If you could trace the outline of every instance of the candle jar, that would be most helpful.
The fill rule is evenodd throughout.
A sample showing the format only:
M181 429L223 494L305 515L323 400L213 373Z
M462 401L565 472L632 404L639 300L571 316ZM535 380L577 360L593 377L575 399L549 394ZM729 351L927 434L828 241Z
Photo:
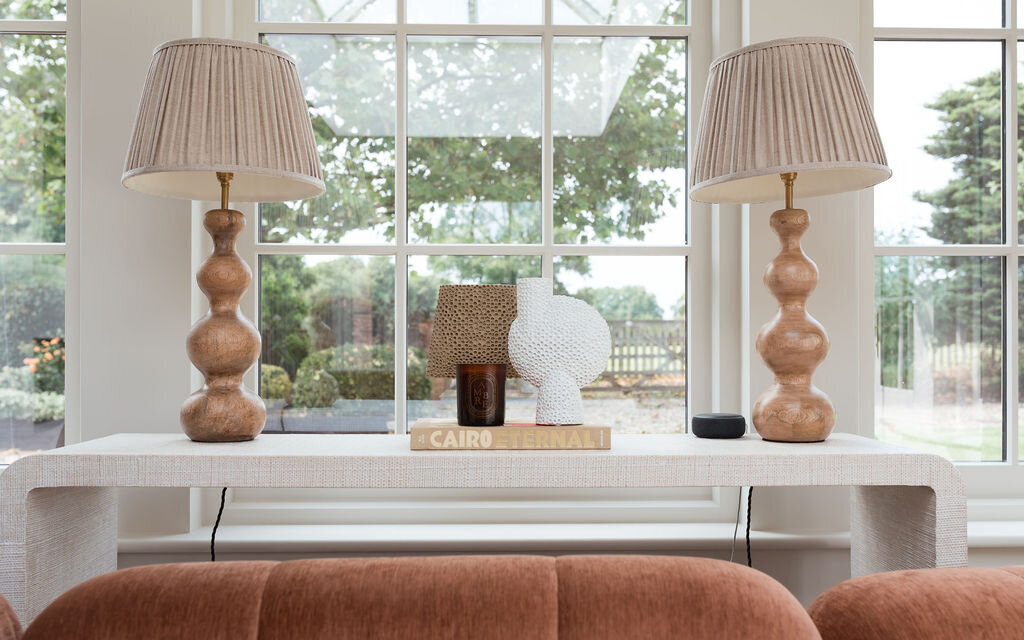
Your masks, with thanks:
M504 422L506 364L477 364L456 364L457 387L458 423L461 426L501 426Z

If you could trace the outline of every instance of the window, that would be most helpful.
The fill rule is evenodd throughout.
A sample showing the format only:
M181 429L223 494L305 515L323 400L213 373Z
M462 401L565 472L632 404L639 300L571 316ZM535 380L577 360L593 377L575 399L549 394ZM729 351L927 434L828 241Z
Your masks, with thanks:
M965 13L952 3L883 2L875 1L874 92L877 118L894 176L874 189L876 363L875 374L875 428L877 437L966 462L1016 461L1021 375L1019 371L1021 336L1019 284L1023 267L1020 225L1019 151L1021 143L1019 108L1019 32L1004 26L1003 3L987 0ZM1013 11L1005 17L1005 25L1017 24Z
M613 349L606 374L583 389L587 419L632 432L683 432L687 421L687 237L686 156L689 29L685 2L472 2L376 1L351 4L311 0L263 0L253 23L253 36L294 56L304 85L324 170L327 193L306 202L261 204L258 215L259 319L264 342L259 388L269 407L266 432L347 432L402 433L420 416L455 416L453 381L426 378L426 358L438 286L447 283L512 283L524 276L553 276L558 292L577 296L595 305L612 327ZM532 419L535 390L523 381L509 380L507 418Z
M0 332L0 464L6 464L26 454L63 445L66 342L65 338L66 174L65 166L66 64L66 4L60 0L17 0L0 4Z

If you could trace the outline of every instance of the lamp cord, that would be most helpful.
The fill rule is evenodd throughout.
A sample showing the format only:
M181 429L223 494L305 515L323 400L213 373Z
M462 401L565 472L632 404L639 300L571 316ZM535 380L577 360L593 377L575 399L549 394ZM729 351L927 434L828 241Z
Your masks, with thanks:
M742 486L738 492L736 516L729 561L733 563L734 559L738 532L741 516L741 510L743 499Z
M752 500L753 486L748 488L747 510L746 517L746 534L745 534L747 558L747 566L752 568L750 533L750 525Z
M215 562L215 542L217 530L219 526L224 508L227 489L225 486L222 490L220 498L220 504L215 523L212 531L210 549L210 562Z

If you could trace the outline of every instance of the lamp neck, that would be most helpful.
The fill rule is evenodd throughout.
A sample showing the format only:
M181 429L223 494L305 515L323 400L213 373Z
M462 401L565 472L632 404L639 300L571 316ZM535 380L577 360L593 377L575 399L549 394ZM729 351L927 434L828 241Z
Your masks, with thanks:
M221 186L221 209L227 209L229 200L229 186L234 174L230 172L216 172L217 178Z
M796 171L779 174L785 186L785 208L789 209L793 209L793 186L797 175Z

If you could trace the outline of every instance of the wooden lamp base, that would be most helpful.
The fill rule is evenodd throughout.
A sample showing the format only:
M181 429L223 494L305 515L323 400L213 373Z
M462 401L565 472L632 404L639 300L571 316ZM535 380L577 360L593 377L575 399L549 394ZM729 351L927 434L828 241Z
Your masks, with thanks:
M190 360L204 376L204 387L187 398L181 409L180 420L183 429L191 440L204 442L226 442L252 440L263 430L267 410L260 397L242 385L242 377L258 360L261 350L261 340L258 330L239 312L239 300L252 282L251 270L235 251L235 239L245 225L243 213L223 206L209 211L204 216L204 226L214 239L214 251L197 272L197 283L210 302L210 311L194 325L187 339L187 350Z
M826 440L835 425L835 409L827 395L811 383L812 374L826 356L829 348L828 338L823 326L806 312L805 302L818 283L818 269L801 248L800 239L809 226L809 217L805 210L792 208L792 184L796 174L782 174L787 190L787 207L774 212L770 219L771 227L780 239L781 250L764 272L764 284L778 301L778 313L758 332L756 349L774 376L774 384L761 395L754 404L752 418L757 432L766 440L789 442L814 442Z

